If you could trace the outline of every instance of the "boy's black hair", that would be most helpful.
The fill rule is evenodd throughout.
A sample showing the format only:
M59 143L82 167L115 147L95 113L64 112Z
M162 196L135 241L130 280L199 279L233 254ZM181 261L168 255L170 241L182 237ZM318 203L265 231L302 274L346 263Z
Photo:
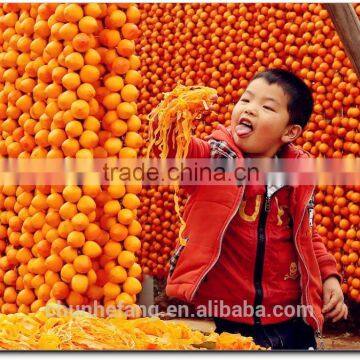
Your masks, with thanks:
M311 89L305 84L306 83L294 74L288 71L280 69L272 69L256 74L252 80L259 79L264 79L269 84L278 84L289 97L288 108L289 117L290 117L289 123L299 125L303 128L307 125L313 110L314 103Z

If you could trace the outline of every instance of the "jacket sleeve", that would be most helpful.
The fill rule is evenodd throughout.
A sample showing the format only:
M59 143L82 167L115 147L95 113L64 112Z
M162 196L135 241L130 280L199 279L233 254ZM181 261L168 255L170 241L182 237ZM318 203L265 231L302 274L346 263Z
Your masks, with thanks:
M341 284L342 278L338 272L336 266L336 261L332 254L328 252L322 240L321 236L317 233L315 229L313 231L313 246L314 250L319 266L322 279L323 282L328 278L332 276L336 277Z
M187 158L191 158L195 159L200 158L209 158L210 156L210 147L209 143L201 139L192 136L190 141L188 154Z

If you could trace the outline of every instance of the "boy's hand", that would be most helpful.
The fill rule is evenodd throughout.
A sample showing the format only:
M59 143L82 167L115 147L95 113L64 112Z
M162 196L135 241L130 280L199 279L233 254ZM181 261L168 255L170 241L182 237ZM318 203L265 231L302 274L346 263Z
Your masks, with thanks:
M343 318L347 320L348 312L348 308L344 302L344 298L342 290L339 282L336 277L330 277L324 281L323 286L323 295L324 305L322 311L325 315L326 320L332 319L332 322L335 322Z

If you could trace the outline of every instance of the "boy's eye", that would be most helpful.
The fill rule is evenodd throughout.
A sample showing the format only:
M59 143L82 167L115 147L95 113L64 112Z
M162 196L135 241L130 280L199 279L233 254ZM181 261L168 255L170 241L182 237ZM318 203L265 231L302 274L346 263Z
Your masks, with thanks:
M249 103L249 100L247 99L241 99L240 101L244 103Z
M263 106L265 109L275 112L276 111L272 108L268 106Z

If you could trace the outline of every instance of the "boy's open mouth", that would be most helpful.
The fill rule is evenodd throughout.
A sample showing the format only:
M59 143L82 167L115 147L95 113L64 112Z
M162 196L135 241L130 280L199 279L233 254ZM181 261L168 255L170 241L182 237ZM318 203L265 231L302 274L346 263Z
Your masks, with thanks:
M241 137L249 136L253 131L253 126L250 120L246 118L241 118L239 124L235 127L235 131L238 136Z

